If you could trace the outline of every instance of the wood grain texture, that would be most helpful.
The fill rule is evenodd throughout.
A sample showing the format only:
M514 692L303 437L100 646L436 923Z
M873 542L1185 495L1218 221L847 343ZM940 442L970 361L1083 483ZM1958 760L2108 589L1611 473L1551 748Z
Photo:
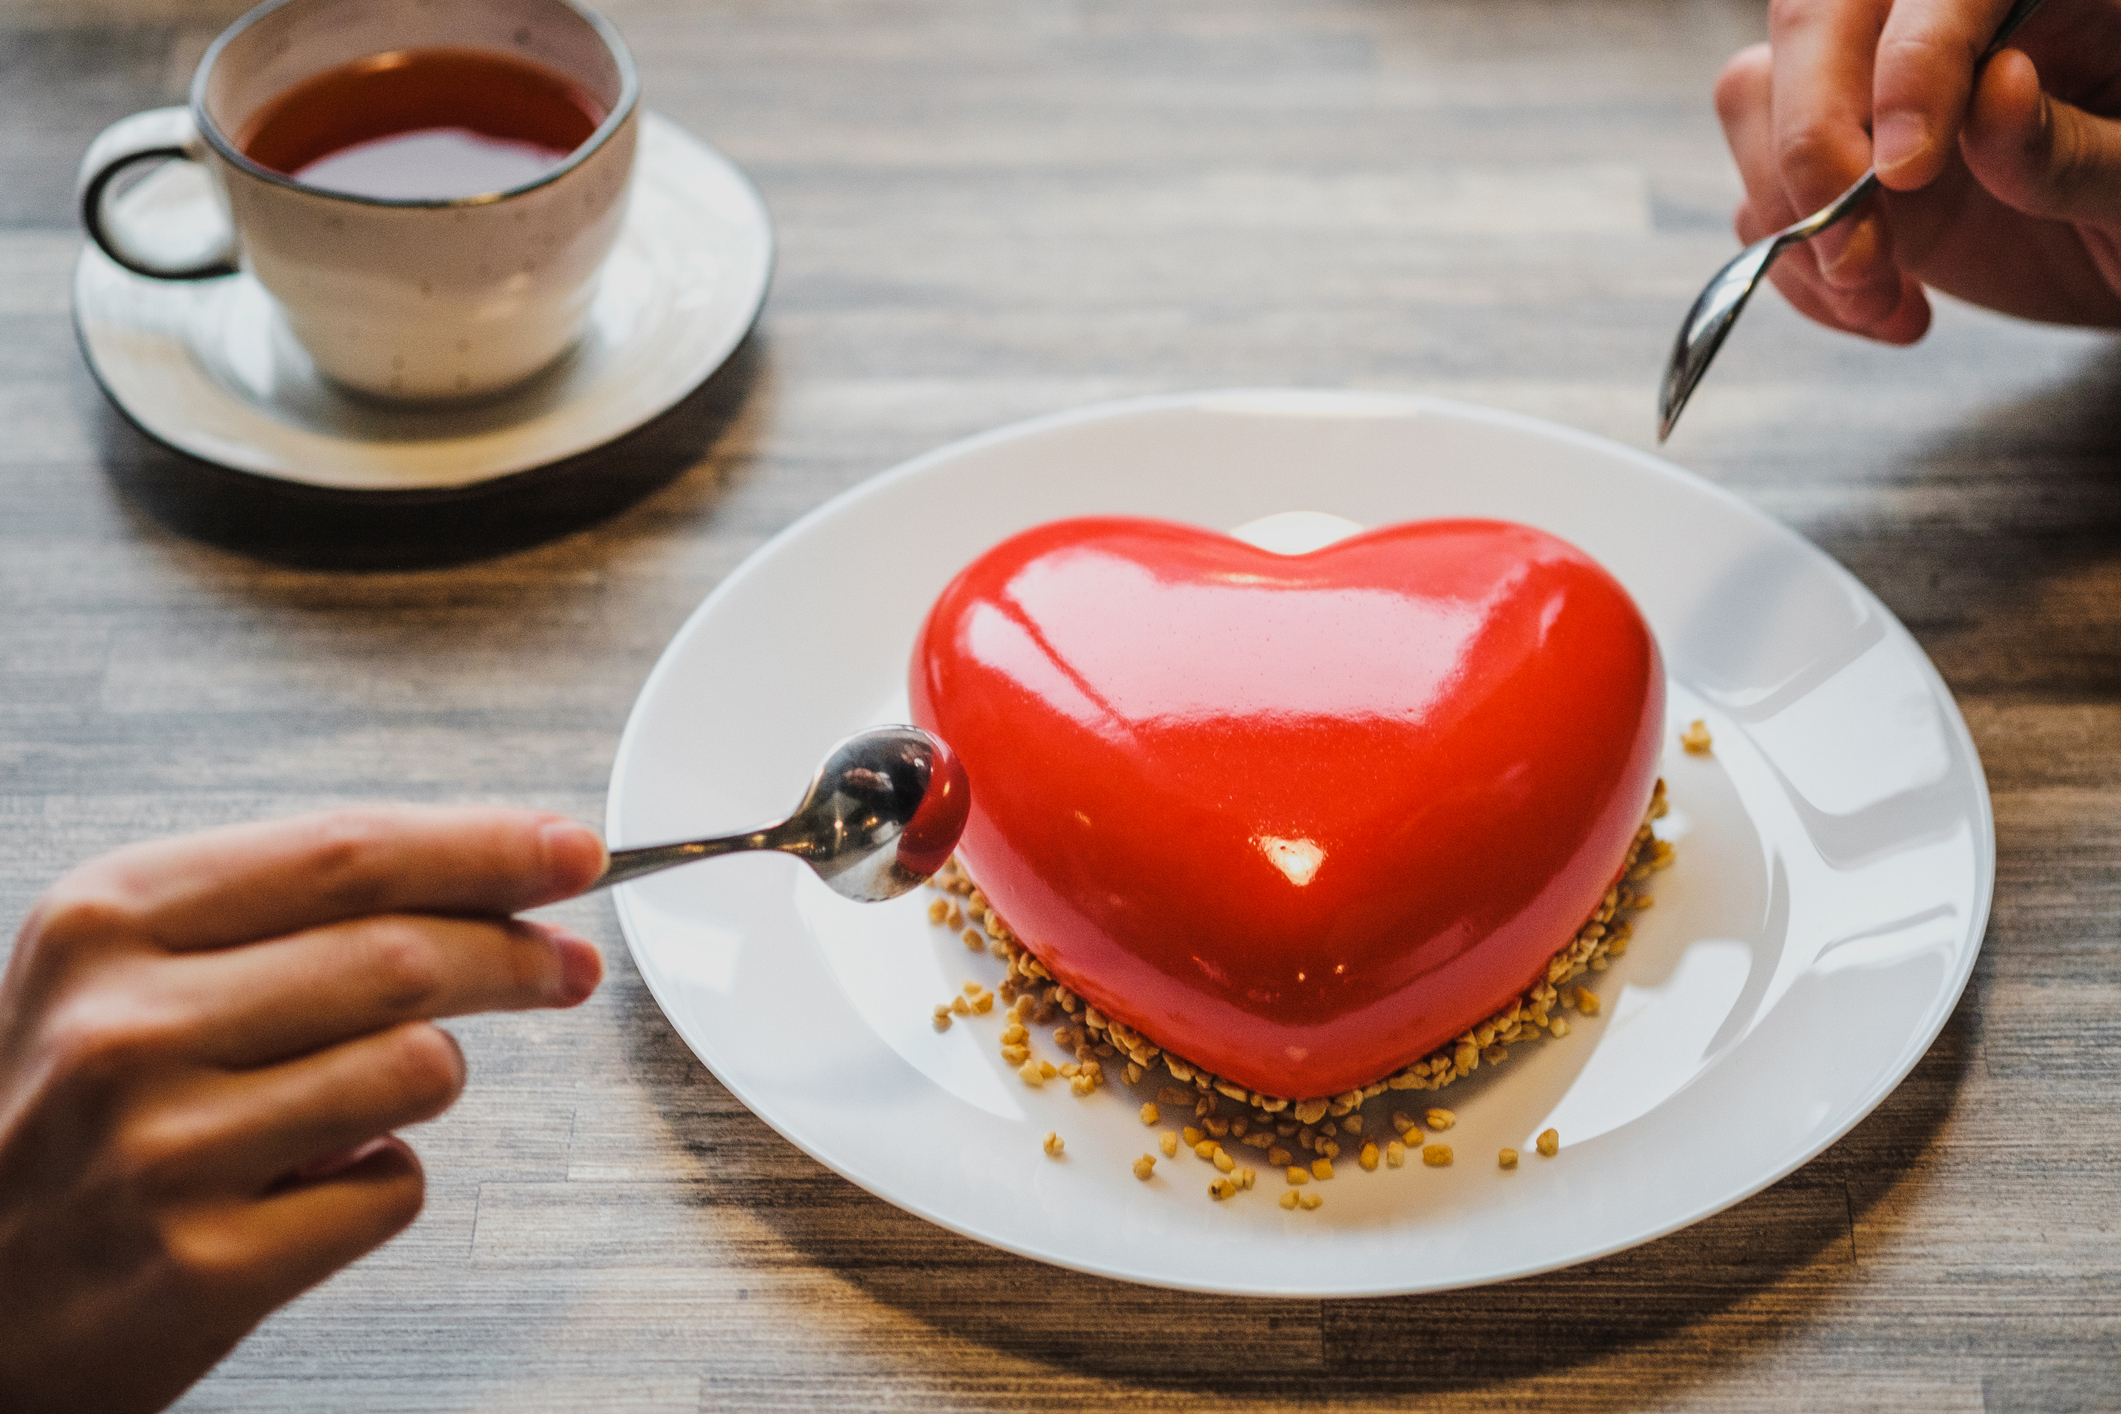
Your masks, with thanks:
M1002 422L1108 397L1241 384L1386 388L1467 398L1649 445L1654 382L1680 310L1731 248L1732 177L1707 97L1721 60L1765 29L1756 0L611 0L655 106L724 148L757 178L783 242L768 314L739 368L662 440L615 456L623 497L562 480L504 510L459 503L396 511L369 530L464 552L336 569L329 517L199 471L144 441L104 403L76 354L67 314L72 164L102 124L180 95L193 62L241 0L18 0L0 9L0 867L0 912L13 919L71 861L140 837L359 799L495 800L598 816L619 727L650 664L686 614L743 556L819 501L901 458ZM181 1406L206 1410L1326 1408L2025 1411L2121 1410L2121 432L2121 354L2107 335L2027 326L1949 304L1917 349L1889 351L1813 330L1770 296L1749 313L1670 453L1789 522L1852 568L1909 624L1960 697L1995 793L2000 872L1988 942L1966 1000L1914 1075L1840 1145L1759 1197L1656 1244L1557 1274L1445 1297L1249 1302L1150 1291L1036 1266L929 1227L823 1171L737 1104L677 1041L638 982L602 898L553 910L606 947L613 978L582 1012L462 1022L473 1082L458 1109L414 1135L433 1177L429 1210L411 1232L270 1320Z

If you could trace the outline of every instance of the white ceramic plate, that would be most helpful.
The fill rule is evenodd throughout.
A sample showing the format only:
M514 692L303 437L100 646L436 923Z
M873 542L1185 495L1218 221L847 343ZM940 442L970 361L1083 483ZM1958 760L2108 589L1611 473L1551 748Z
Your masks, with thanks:
M644 687L619 748L607 814L614 842L636 844L755 824L786 813L815 763L839 736L903 714L906 657L924 611L954 572L985 547L1032 523L1083 513L1134 513L1228 529L1277 512L1318 509L1366 524L1457 514L1513 517L1568 538L1612 568L1648 614L1668 658L1674 724L1706 718L1714 754L1667 753L1677 855L1624 960L1594 976L1602 1014L1436 1095L1390 1092L1368 1106L1374 1128L1395 1108L1454 1107L1455 1166L1360 1172L1346 1151L1317 1211L1285 1212L1275 1171L1230 1202L1209 1201L1210 1168L1183 1151L1138 1183L1128 1166L1154 1144L1127 1086L1076 1099L1061 1085L1029 1090L998 1059L993 1016L933 1031L929 1011L968 978L995 983L999 966L926 922L927 890L883 906L842 902L788 857L738 856L622 888L616 905L638 968L679 1033L727 1086L793 1143L863 1187L938 1224L1029 1257L1129 1280L1216 1292L1322 1296L1409 1292L1490 1282L1585 1260L1668 1233L1755 1193L1824 1149L1878 1104L1926 1050L1961 994L1984 931L1995 860L1988 797L1974 748L1946 688L1908 633L1863 586L1818 550L1736 499L1652 457L1553 425L1423 398L1242 391L1108 406L1013 427L935 452L859 486L788 529L728 578L683 627ZM1558 1158L1534 1156L1531 1137L1551 1125L1563 1136ZM1504 1144L1526 1154L1514 1174L1495 1165ZM1049 1129L1067 1140L1060 1162L1040 1151Z
M509 394L462 408L396 409L350 397L320 377L262 288L248 274L197 282L161 281L128 273L88 244L76 268L75 323L89 364L107 393L148 435L202 459L280 480L362 491L428 490L472 485L555 462L611 442L672 407L723 363L749 330L764 300L774 254L770 219L754 187L730 161L666 119L644 116L629 213L602 277L583 339L561 362ZM158 209L179 225L207 200L197 167L173 162L125 194L120 205Z

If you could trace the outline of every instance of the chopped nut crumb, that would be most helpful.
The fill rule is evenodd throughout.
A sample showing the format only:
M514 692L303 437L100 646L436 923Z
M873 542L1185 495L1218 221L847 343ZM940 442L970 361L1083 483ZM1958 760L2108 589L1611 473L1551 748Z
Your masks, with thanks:
M1192 1126L1186 1126L1181 1130L1183 1141L1189 1148L1200 1144L1206 1136L1203 1131Z
M1218 1145L1210 1157L1214 1165L1219 1171L1227 1174L1233 1172L1236 1167L1235 1161Z
M1519 1153L1516 1149L1508 1147L1502 1147L1499 1152L1498 1160L1500 1169L1513 1170L1518 1166Z
M1300 1208L1307 1210L1315 1210L1323 1204L1322 1196L1314 1193L1305 1193L1297 1195Z
M1031 1087L1064 1074L1077 1097L1088 1096L1108 1080L1101 1059L1121 1066L1130 1085L1158 1066L1179 1084L1160 1086L1156 1103L1143 1108L1144 1124L1156 1124L1173 1104L1189 1110L1199 1129L1188 1126L1185 1138L1196 1149L1212 1135L1251 1145L1298 1183L1312 1181L1307 1171L1290 1162L1292 1148L1310 1152L1327 1170L1341 1153L1337 1134L1362 1135L1366 1124L1358 1106L1388 1090L1439 1090L1486 1064L1500 1063L1521 1041L1569 1035L1569 1022L1558 1014L1565 1004L1596 1016L1602 1003L1587 987L1571 985L1586 972L1598 972L1624 953L1631 933L1630 914L1655 902L1640 885L1675 859L1672 843L1656 839L1650 824L1670 809L1660 780L1616 880L1567 946L1552 955L1539 978L1505 1005L1440 1048L1387 1077L1337 1095L1295 1099L1259 1094L1173 1055L1063 986L1005 924L954 859L930 885L967 902L947 905L941 921L959 928L967 915L982 924L1007 972L996 990L968 981L959 996L936 1008L936 1030L947 1030L953 1016L990 1013L997 995L1003 1004L1002 1056ZM1450 1145L1428 1143L1413 1117L1395 1110L1389 1118L1398 1139L1355 1145L1364 1168L1403 1167L1410 1147L1432 1166L1449 1163ZM1056 1024L1061 1066L1031 1055L1028 1027ZM1455 1125L1455 1116L1440 1107L1426 1113L1428 1127L1442 1132ZM1204 1158L1222 1157L1222 1176L1235 1174L1233 1158L1211 1143ZM1180 1136L1166 1133L1158 1141L1167 1156L1175 1155ZM1225 1098L1240 1111L1235 1117L1216 1109ZM967 929L967 947L981 947L977 933ZM946 898L930 901L930 919Z
M938 925L944 923L951 907L945 899L937 898L930 903L928 910L928 919L931 924Z
M1330 1159L1322 1158L1313 1162L1310 1167L1313 1177L1321 1181L1330 1180L1334 1175L1333 1167Z
M1208 1139L1202 1139L1191 1146L1196 1157L1204 1161L1212 1162L1216 1153L1220 1152L1220 1146Z
M1708 754L1713 746L1711 734L1703 719L1695 719L1680 735L1680 741L1684 749L1691 754Z
M1133 1171L1138 1180L1147 1181L1152 1176L1156 1162L1154 1157L1145 1153L1136 1160L1133 1165Z
M1292 1189L1283 1193L1279 1200L1279 1204L1282 1208L1292 1210L1297 1207L1300 1195Z
M1237 1183L1229 1177L1220 1176L1210 1182L1208 1190L1212 1198L1218 1201L1225 1200L1239 1191Z
M1558 1130L1550 1128L1541 1133L1537 1138L1536 1143L1537 1150L1542 1156L1552 1157L1558 1152L1559 1144Z
M1285 1181L1292 1186L1301 1186L1308 1183L1311 1178L1310 1172L1305 1168L1292 1165L1285 1170Z
M1255 1170L1250 1168L1240 1168L1235 1176L1241 1189L1250 1189L1255 1186L1257 1174Z
M1064 1142L1056 1132L1049 1131L1045 1138L1043 1145L1044 1152L1051 1157L1060 1157L1064 1150Z

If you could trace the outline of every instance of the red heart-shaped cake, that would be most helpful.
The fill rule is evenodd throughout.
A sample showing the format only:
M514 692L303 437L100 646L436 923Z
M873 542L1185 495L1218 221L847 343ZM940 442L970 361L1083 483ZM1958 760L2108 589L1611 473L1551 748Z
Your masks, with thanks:
M992 905L1053 978L1168 1052L1266 1097L1330 1096L1364 1086L1450 1042L1535 982L1608 894L1652 799L1663 722L1665 685L1656 642L1626 590L1581 550L1525 525L1467 519L1386 526L1292 557L1181 524L1100 517L1045 524L996 546L959 575L937 601L916 645L910 680L914 720L952 744L973 781L973 804L958 855Z

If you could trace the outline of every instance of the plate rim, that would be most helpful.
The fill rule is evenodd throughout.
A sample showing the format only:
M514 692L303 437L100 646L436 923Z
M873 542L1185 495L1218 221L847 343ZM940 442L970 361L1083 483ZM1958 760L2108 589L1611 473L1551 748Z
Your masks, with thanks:
M625 439L676 407L725 366L758 326L771 291L779 255L777 231L765 198L747 172L713 144L659 111L642 110L643 147L652 134L684 144L732 180L742 200L741 224L756 231L762 245L755 289L749 294L747 311L682 388L644 413L584 440L566 439L531 455L499 458L468 476L379 484L335 474L304 475L300 465L238 465L199 441L181 424L163 426L152 423L117 391L97 355L82 297L83 284L95 263L112 264L91 241L83 241L70 281L69 314L81 358L108 404L142 435L174 452L234 474L277 485L374 502L441 499L484 489L592 454ZM225 395L240 403L242 398L224 389ZM245 271L229 279L252 279Z
M1506 1283L1590 1262L1660 1240L1756 1196L1816 1159L1869 1117L1927 1056L1960 1004L1985 945L1997 876L1993 803L1979 752L1953 694L1929 655L1892 610L1846 566L1791 527L1734 493L1666 459L1602 436L1525 414L1413 392L1257 386L1157 394L1104 401L1024 419L951 441L863 479L798 517L744 557L677 626L639 690L616 749L605 807L607 833L622 816L625 777L637 747L645 705L673 667L677 648L784 543L882 491L968 454L1075 426L1161 412L1229 410L1323 417L1359 413L1442 416L1498 427L1627 460L1640 468L1707 494L1827 568L1910 649L1952 736L1970 765L1974 788L1973 844L1978 877L1963 959L1936 992L1930 1015L1910 1034L1903 1060L1882 1072L1850 1107L1847 1120L1787 1161L1722 1195L1621 1240L1585 1243L1553 1257L1478 1277L1426 1282L1388 1281L1331 1286L1265 1281L1246 1287L1120 1270L1007 1238L954 1217L918 1199L887 1195L860 1167L828 1160L758 1107L745 1087L722 1075L700 1054L643 959L627 886L611 892L631 961L672 1029L698 1062L754 1116L811 1159L882 1201L965 1237L1016 1255L1101 1278L1161 1289L1256 1299L1353 1299L1438 1293Z

